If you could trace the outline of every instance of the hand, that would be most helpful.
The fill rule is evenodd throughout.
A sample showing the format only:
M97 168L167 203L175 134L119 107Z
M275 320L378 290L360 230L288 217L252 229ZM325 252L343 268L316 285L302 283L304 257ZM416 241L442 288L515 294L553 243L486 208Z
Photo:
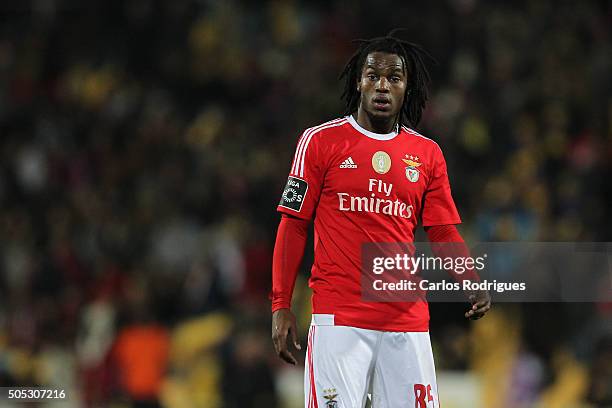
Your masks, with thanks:
M475 291L471 293L468 297L468 299L472 305L470 309L465 313L465 317L471 320L477 320L484 316L488 311L491 307L491 298L489 292L485 290L480 291Z
M288 349L287 342L288 336L290 336L292 344L297 350L301 350L301 346L297 340L297 328L296 319L293 313L288 309L279 309L273 313L272 320L272 338L275 350L277 354L281 359L290 364L296 365L297 361Z

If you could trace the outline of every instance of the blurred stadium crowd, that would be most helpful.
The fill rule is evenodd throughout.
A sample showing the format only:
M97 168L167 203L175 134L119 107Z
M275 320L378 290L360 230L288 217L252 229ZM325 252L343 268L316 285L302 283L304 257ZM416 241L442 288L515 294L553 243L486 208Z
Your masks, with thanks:
M271 257L278 216L275 210L300 131L342 114L338 75L354 48L351 39L383 35L394 27L407 27L404 37L421 44L436 57L430 103L418 130L439 142L446 154L454 197L464 221L460 231L470 241L610 241L612 190L612 3L608 1L561 2L541 0L515 2L454 0L409 5L383 0L369 5L343 0L304 2L285 0L267 2L118 0L83 2L72 0L35 0L0 4L0 376L0 386L46 385L67 389L73 407L288 407L301 405L301 370L284 366L274 355L269 337L269 301ZM480 407L547 407L612 406L612 308L610 304L547 304L497 305L491 315L473 325L462 321L463 305L433 304L432 337L441 382L446 373L458 373L461 385L476 380ZM302 316L301 335L305 336L308 323L307 261L296 292L295 310ZM444 406L463 406L444 399L445 386L440 386Z

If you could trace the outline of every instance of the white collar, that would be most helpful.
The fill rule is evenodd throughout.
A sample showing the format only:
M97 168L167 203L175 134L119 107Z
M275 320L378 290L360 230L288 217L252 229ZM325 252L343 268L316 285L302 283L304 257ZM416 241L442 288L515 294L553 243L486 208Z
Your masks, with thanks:
M354 118L352 114L347 116L348 122L352 125L354 129L366 136L378 140L390 140L397 136L399 132L396 127L396 131L390 133L382 134L372 132L360 126Z

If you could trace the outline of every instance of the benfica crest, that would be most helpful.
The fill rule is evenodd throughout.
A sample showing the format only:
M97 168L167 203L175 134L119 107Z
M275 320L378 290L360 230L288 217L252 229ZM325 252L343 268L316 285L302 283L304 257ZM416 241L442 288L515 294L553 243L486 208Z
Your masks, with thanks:
M326 402L326 408L337 408L338 404L336 400L338 394L335 388L331 388L329 389L324 389L324 397L327 401Z
M405 169L406 173L405 173L408 180L413 183L418 181L420 174L418 167L423 164L417 160L419 160L418 156L415 156L406 154L404 159L401 160L408 165Z

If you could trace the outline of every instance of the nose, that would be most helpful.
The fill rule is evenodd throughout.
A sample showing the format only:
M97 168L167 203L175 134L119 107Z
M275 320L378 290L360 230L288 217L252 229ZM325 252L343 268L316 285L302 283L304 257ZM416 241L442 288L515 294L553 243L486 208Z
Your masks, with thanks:
M390 87L390 83L387 79L387 78L383 76L382 75L376 83L376 90L380 92L388 92Z

